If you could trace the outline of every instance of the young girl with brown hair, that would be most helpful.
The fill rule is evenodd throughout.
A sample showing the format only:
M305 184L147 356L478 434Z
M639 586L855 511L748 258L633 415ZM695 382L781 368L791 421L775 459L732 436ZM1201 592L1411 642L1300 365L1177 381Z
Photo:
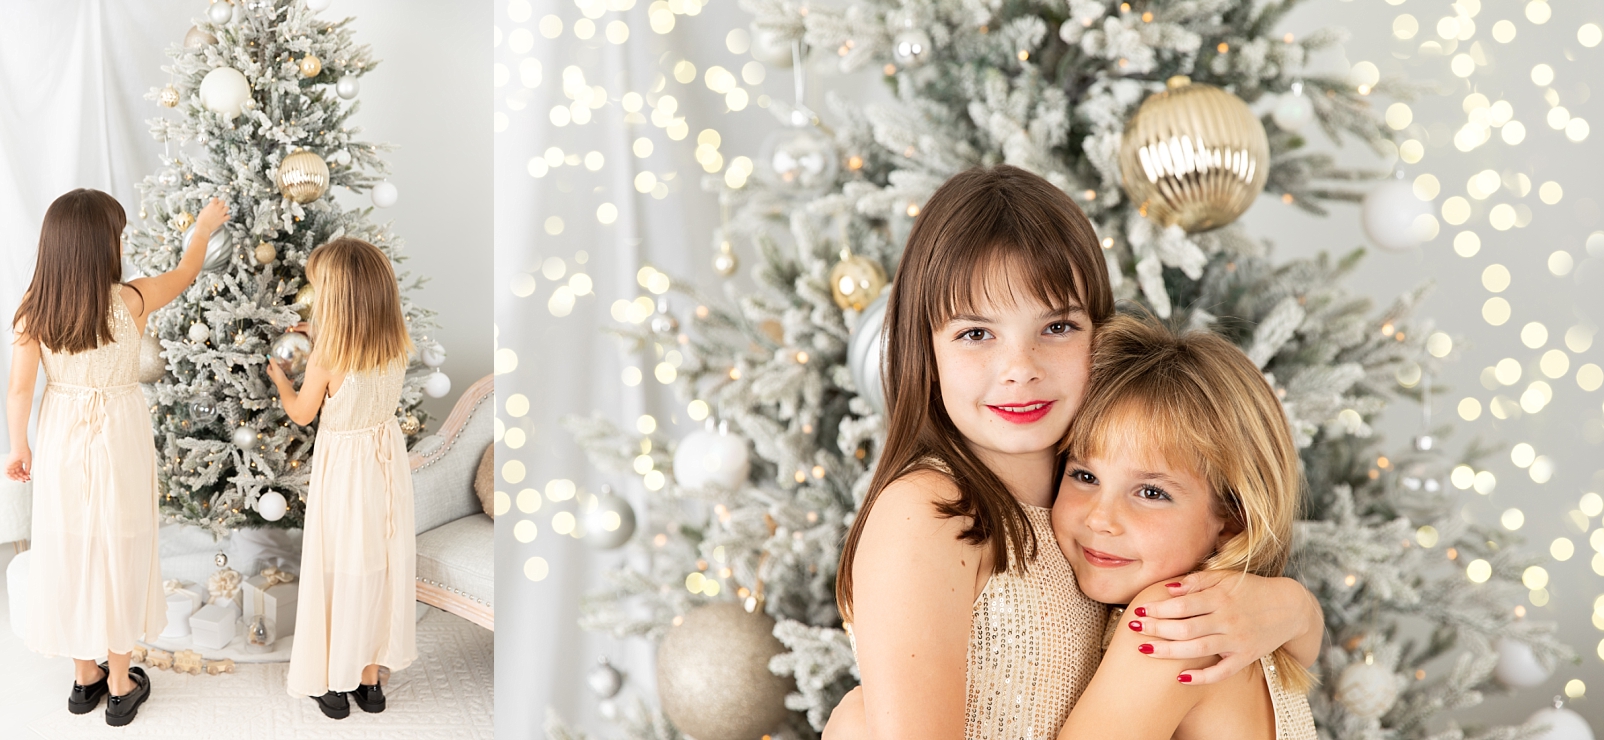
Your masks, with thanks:
M1012 166L965 171L949 180L927 201L909 237L887 306L884 384L888 431L872 484L845 544L838 575L838 603L856 646L862 683L841 705L874 738L1022 738L1055 735L1098 664L1106 608L1079 592L1068 563L1053 542L1050 517L1058 470L1056 446L1076 414L1085 390L1092 336L1114 311L1104 255L1089 222L1064 193L1040 177ZM1218 665L1190 673L1198 684L1219 680L1290 641L1311 663L1318 646L1321 616L1305 589L1290 580L1250 577L1223 585L1204 580L1197 591L1154 606L1142 633L1155 638L1157 656L1198 656L1206 653L1226 656ZM826 734L839 733L834 716Z
M167 624L157 547L158 508L155 447L149 408L138 385L139 339L150 316L195 282L205 259L207 239L229 218L226 204L215 198L201 210L190 242L173 271L122 283L121 236L127 220L123 208L110 194L79 188L56 199L48 209L42 227L34 277L13 319L13 359L6 406L12 447L4 465L9 479L33 482L32 547L28 602L28 647L38 653L73 657L75 681L67 704L71 713L88 714L109 693L105 719L114 727L129 724L151 692L149 678L141 668L129 666L130 653L140 639L154 638ZM37 456L29 445L27 432L38 368L42 361L47 381L37 428Z
M290 695L312 697L325 715L339 720L349 715L349 693L366 713L382 712L386 705L378 669L401 670L415 660L415 543L411 479L404 439L396 419L411 344L390 259L374 245L356 239L340 238L314 249L305 268L313 289L313 348L299 392L275 360L267 369L291 421L307 425L322 412L311 464L295 634L287 685Z
M1212 332L1196 331L1177 336L1152 320L1119 315L1098 329L1086 399L1070 427L1065 445L1066 467L1052 513L1053 530L1084 594L1107 604L1161 603L1169 597L1163 583L1197 570L1221 574L1279 576L1289 558L1302 483L1297 452L1282 407L1260 371L1239 348ZM1175 681L1176 670L1209 666L1213 657L1168 661L1146 659L1154 646L1116 613L1104 659L1058 736L1064 740L1112 735L1133 740L1153 740L1227 737L1248 740L1313 740L1315 732L1306 697L1311 675L1283 648L1219 683L1194 688Z

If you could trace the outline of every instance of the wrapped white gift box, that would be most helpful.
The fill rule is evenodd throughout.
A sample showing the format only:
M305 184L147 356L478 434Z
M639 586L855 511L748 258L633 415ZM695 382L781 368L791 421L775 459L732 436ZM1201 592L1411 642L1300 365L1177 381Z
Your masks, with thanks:
M276 635L280 638L293 634L295 625L299 581L281 582L262 588L269 580L259 575L244 580L241 590L242 621L248 622L258 614L263 614L275 623Z
M188 636L191 632L189 624L190 617L201 608L205 600L205 592L203 587L195 584L184 584L169 592L166 597L167 625L160 636L166 638L174 638Z
M224 600L218 603L206 604L189 619L193 645L198 648L215 650L224 648L236 637L239 618L239 609L230 601Z

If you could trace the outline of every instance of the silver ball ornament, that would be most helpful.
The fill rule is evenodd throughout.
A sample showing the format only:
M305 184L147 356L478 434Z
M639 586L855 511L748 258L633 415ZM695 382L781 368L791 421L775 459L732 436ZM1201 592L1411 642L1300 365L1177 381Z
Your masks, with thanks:
M649 326L654 333L662 335L671 335L677 333L679 326L678 320L669 312L666 299L660 297L656 304L656 312L650 317Z
M286 374L292 376L298 376L305 372L312 347L312 341L300 332L287 332L274 340L270 348L270 356L275 360L281 361Z
M1399 692L1399 679L1393 672L1378 663L1359 661L1349 665L1340 675L1335 690L1335 697L1351 714L1368 719L1379 719L1394 705Z
M776 189L792 195L803 196L818 194L834 185L839 169L838 153L830 137L815 127L806 125L798 127L784 128L770 134L762 146L761 160Z
M724 249L714 256L713 263L713 267L716 273L724 277L728 277L732 276L737 272L739 265L738 259L732 250Z
M159 339L149 334L145 334L141 337L139 363L139 382L149 384L160 380L166 375L166 361L163 354L164 349Z
M336 93L341 99L350 100L356 98L360 91L360 82L355 76L347 75L340 78L337 82L335 88Z
M212 3L207 12L209 18L214 24L221 25L228 23L233 18L234 8L232 3L225 0L221 0Z
M789 715L784 697L795 687L792 679L775 675L768 669L770 659L786 651L784 645L772 635L776 622L763 612L749 613L738 603L722 602L699 607L684 615L680 624L669 631L658 648L657 680L662 711L683 734L702 740L748 740L774 732Z
M196 322L190 326L187 331L187 335L190 340L194 342L205 342L210 338L211 330L209 326L203 322Z
M235 429L231 436L231 440L234 445L242 449L249 449L255 445L257 441L257 433L252 428L241 426Z
M636 517L632 507L627 500L614 493L609 489L605 489L597 498L596 507L585 514L584 541L592 547L605 550L616 548L626 543L631 537L636 527Z
M615 696L621 691L624 678L621 672L612 665L606 657L601 657L598 665L594 667L587 673L586 681L590 689L601 699L609 699Z
M847 358L848 368L859 397L865 400L874 411L881 413L885 411L882 380L883 376L883 351L882 342L888 293L883 293L860 314L851 334Z
M202 269L206 271L217 272L227 267L234 251L228 248L226 228L220 225L208 237ZM181 238L180 250L189 250L197 225L192 223L184 231Z
M922 65L930 59L932 48L932 41L928 33L918 28L909 28L898 32L893 38L892 47L892 58L899 67L914 67Z

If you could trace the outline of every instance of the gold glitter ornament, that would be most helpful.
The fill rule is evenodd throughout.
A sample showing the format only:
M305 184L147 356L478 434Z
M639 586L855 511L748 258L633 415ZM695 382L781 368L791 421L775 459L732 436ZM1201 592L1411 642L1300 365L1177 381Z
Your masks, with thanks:
M406 435L410 436L419 432L423 426L420 421L414 414L406 414L399 422L400 430Z
M327 191L329 184L329 170L322 158L308 150L302 149L285 157L278 168L275 180L283 196L297 203L304 204L322 197Z
M176 88L171 85L167 85L161 91L158 96L158 103L163 107L174 108L180 103L180 97Z
M1215 86L1192 82L1184 75L1169 79L1167 90L1148 97L1127 124L1119 153L1123 189L1140 213L1162 227L1177 225L1190 234L1205 231L1231 223L1250 207L1266 183L1269 163L1268 141L1262 125L1244 101Z
M138 379L140 383L154 383L162 379L166 373L166 361L163 355L164 349L158 338L146 332L141 338L139 358L139 370Z
M182 232L186 231L195 223L195 217L186 211L181 211L170 218L168 223L174 230ZM187 242L183 247L188 247Z
M795 688L792 678L773 675L768 668L770 659L787 649L772 634L776 622L760 610L749 614L741 604L719 601L691 610L664 636L658 651L657 683L662 711L683 734L700 740L751 740L778 730L789 714L784 697Z
M878 263L867 258L847 253L832 269L829 278L832 295L837 306L844 310L849 308L860 312L876 299L887 283L886 275Z
M308 54L299 60L298 65L302 75L308 78L316 77L322 71L322 64L320 59L316 56L312 54Z
M311 284L307 283L298 290L295 296L295 303L300 305L300 308L296 309L300 317L305 321L311 321L313 313L313 302L315 298L315 290Z
M271 244L264 241L259 243L254 252L254 257L259 264L265 265L269 264L275 260L277 256L276 248Z

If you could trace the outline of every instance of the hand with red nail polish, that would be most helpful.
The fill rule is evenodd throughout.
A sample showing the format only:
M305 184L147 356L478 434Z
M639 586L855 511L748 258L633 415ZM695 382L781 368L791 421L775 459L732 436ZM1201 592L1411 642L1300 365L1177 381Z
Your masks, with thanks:
M1145 643L1138 646L1138 651L1145 654L1152 654L1154 651L1153 645L1149 643Z
M1143 628L1142 622L1137 620L1133 620L1128 623L1128 627L1133 631L1137 632L1141 632Z
M1147 617L1147 611L1145 607L1136 607L1134 610L1134 614L1139 617Z

